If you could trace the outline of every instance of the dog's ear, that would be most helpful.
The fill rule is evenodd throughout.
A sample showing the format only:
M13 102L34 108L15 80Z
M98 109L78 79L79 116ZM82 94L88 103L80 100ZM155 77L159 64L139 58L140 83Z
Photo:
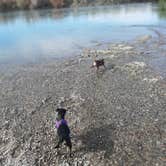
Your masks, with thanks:
M56 111L57 112L58 112L62 109L57 108Z

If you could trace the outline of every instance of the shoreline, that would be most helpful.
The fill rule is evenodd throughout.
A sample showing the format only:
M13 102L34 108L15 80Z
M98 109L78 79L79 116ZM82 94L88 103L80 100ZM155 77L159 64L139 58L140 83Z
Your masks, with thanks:
M10 68L4 73L0 71L0 111L1 115L0 124L0 164L8 166L12 165L16 166L51 165L56 165L60 166L69 165L83 165L92 166L121 165L122 163L126 165L159 165L164 166L165 161L164 150L165 129L164 126L166 116L165 112L166 104L166 78L163 70L163 76L150 66L151 59L157 59L156 53L166 57L165 52L165 36L161 38L147 35L145 35L132 42L108 43L103 47L99 46L94 49L88 48L83 49L80 57L72 58L68 58L61 61L52 61L48 63L18 66L17 68ZM64 146L60 150L60 154L57 154L57 150L54 148L56 143L56 131L54 124L56 115L54 110L59 106L64 107L68 109L66 117L71 130L71 134L73 146L73 158L68 157ZM94 58L104 58L107 69L105 70L101 68L98 73L90 67Z
M91 59L110 58L114 59L114 55L112 54L122 54L122 51L126 51L127 54L133 53L138 55L138 54L142 55L139 57L143 58L144 62L148 64L151 69L155 72L164 77L166 77L166 71L165 73L166 68L165 67L162 71L158 71L159 67L160 64L154 64L150 64L151 59L152 60L158 60L162 64L161 68L166 66L161 62L164 62L166 57L164 56L166 56L164 52L166 43L166 35L165 33L161 33L156 29L151 29L152 32L153 30L153 35L152 33L150 34L140 35L134 38L135 39L130 39L126 41L125 40L121 41L111 42L107 42L93 41L92 45L88 47L83 47L79 49L76 53L68 56L56 57L45 59L37 60L33 62L29 61L30 62L23 62L25 61L18 63L17 62L11 63L2 63L0 64L0 68L5 70L8 68L13 68L11 69L18 68L27 68L35 66L46 65L64 62L73 61L78 61L78 64L81 60L85 61L89 59L89 60L94 61ZM118 49L120 49L120 52L118 52ZM158 67L156 68L155 69L155 65ZM113 49L113 52L110 50ZM115 58L116 60L116 55Z
M23 2L19 4L18 3L13 1L13 5L11 2L5 2L7 3L2 2L0 5L0 12L18 11L29 11L34 10L51 9L60 9L71 8L88 7L98 6L113 5L125 4L130 3L128 4L139 3L157 3L157 0L143 0L140 2L139 0L131 1L132 2L123 0L119 2L114 2L114 0L110 2L105 2L100 1L94 2L89 2L85 1L75 2L71 1L70 3L66 5L63 1L55 2L49 2L49 1L45 4L38 6L38 4L37 3L31 4L24 4Z

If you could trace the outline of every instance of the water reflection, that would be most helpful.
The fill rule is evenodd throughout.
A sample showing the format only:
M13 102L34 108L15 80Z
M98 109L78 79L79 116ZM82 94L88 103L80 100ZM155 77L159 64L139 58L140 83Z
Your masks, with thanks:
M80 48L85 47L89 47L93 45L92 41L106 42L132 39L137 36L151 33L147 27L152 26L162 26L166 25L166 22L160 19L156 5L149 3L142 4L118 5L111 7L92 7L71 9L49 10L35 10L22 12L0 13L0 63L4 62L33 61L37 61L39 60L72 55L79 52Z
M62 10L50 10L46 9L48 10L34 10L26 11L12 12L0 13L0 23L4 24L9 23L15 22L15 20L21 19L21 20L26 22L29 23L35 22L40 20L43 19L61 19L65 17L66 14L67 16L67 10L65 13L62 8Z
M96 17L103 16L102 20L106 16L110 16L114 17L114 16L118 17L118 19L122 17L120 16L126 16L124 17L132 16L133 21L135 18L138 19L138 17L144 15L146 18L147 14L148 16L152 16L152 4L150 3L146 3L148 4L143 4L135 5L137 4L131 5L119 5L100 7L89 7L83 8L63 9L56 9L48 10L50 9L42 10L36 10L26 11L12 12L0 13L0 23L4 23L4 24L13 22L16 20L21 19L22 21L29 22L35 22L40 20L49 19L62 19L70 16L74 18L75 17L85 16L90 17L96 19Z

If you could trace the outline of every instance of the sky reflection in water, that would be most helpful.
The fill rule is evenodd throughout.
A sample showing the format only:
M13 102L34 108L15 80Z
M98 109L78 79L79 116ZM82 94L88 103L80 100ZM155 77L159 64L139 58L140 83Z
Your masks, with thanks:
M94 41L103 42L116 41L129 40L134 38L139 35L153 33L148 29L151 27L158 27L158 28L166 26L166 19L160 16L156 6L149 3L124 5L110 7L93 7L74 9L49 10L31 11L22 12L2 13L0 15L0 63L9 63L36 62L40 60L75 55L81 48L86 47L93 46Z

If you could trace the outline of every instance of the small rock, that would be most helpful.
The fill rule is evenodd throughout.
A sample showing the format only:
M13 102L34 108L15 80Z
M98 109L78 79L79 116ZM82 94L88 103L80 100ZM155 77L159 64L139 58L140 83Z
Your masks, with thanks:
M142 36L137 39L140 43L144 43L151 39L153 37L150 35L146 35Z

